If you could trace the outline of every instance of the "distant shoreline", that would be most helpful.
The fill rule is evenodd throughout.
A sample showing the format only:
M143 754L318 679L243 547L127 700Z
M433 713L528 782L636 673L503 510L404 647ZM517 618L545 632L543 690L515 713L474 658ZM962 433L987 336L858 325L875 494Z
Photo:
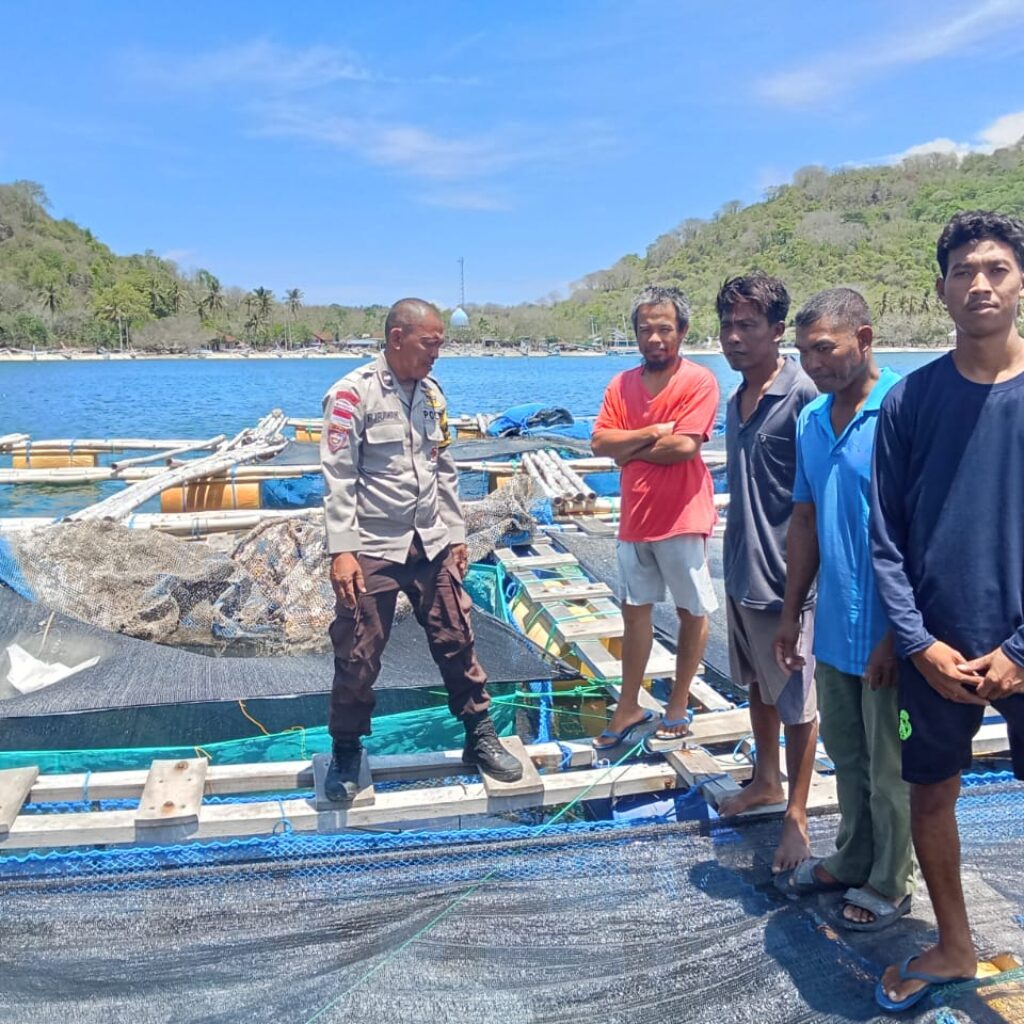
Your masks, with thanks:
M372 354L303 351L234 353L225 352L197 354L119 353L101 354L77 350L60 352L48 351L37 353L7 350L0 352L0 362L35 362L58 363L66 362L141 361L173 360L180 361L270 361L278 359L293 360L302 359L354 361L372 357ZM595 358L609 356L614 359L635 358L635 353L576 352L532 353L528 355L515 351L488 353L449 350L442 353L443 358ZM878 353L912 354L933 353L940 354L950 350L953 346L899 346L887 347L875 346L874 351ZM683 353L688 356L720 356L722 352L707 348L684 348ZM782 352L796 354L794 349L783 348Z

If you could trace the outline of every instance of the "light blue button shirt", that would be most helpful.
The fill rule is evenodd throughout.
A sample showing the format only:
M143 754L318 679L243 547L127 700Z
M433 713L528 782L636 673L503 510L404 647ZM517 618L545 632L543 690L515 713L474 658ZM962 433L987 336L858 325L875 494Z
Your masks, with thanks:
M797 426L797 466L793 502L815 504L820 562L813 651L817 659L848 674L861 675L870 655L889 625L877 594L870 547L869 525L872 458L878 414L883 398L901 377L891 369L883 369L867 400L837 439L830 420L834 395L821 395L802 410Z

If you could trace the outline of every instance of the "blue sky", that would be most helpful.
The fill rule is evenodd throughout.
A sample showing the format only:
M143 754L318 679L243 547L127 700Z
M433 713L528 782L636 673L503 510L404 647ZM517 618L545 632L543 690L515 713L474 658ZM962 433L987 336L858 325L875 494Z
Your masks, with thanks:
M303 289L307 302L365 304L417 293L449 307L458 301L458 257L465 256L467 301L512 303L540 299L646 245L687 217L707 217L731 198L750 203L805 164L842 165L890 161L909 151L988 151L1024 135L1023 0L892 0L852 4L664 2L456 2L148 3L6 3L4 56L0 77L0 182L29 177L47 188L56 215L72 217L122 254L152 249L187 268L207 267L229 286Z

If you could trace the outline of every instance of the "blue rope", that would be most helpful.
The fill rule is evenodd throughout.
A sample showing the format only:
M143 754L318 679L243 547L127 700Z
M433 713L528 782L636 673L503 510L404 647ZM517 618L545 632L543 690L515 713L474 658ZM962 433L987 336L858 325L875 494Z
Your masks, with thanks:
M275 835L289 835L293 833L293 826L285 811L283 799L279 798L277 801L281 816L281 821L275 824L271 834Z

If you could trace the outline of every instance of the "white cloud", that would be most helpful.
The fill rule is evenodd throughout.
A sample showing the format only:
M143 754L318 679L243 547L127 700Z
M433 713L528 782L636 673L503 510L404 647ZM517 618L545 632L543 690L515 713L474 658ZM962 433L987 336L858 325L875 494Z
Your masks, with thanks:
M874 36L853 41L848 48L835 50L799 69L778 72L758 82L758 92L766 100L784 106L812 106L830 99L869 78L879 76L887 71L969 51L993 37L1003 43L1012 40L1014 29L1024 25L1024 6L1017 0L982 0L965 13L947 16L941 11L928 11L928 23L896 34L887 39L880 38L876 28Z
M993 150L1015 144L1024 136L1024 110L1001 116L979 134L983 142Z
M184 56L170 53L134 52L124 57L124 65L135 80L162 88L196 92L208 92L216 90L257 90L268 94L279 95L321 89L340 83L362 83L455 86L478 85L478 79L435 73L410 81L381 74L364 65L355 53L343 48L319 45L301 48L281 46L265 38L258 38L222 48Z
M989 154L998 149L1016 144L1024 135L1024 110L1001 116L977 133L974 141L960 142L944 137L913 145L899 153L885 157L879 162L896 163L908 158L933 154L953 155L960 159L971 153Z
M417 176L441 180L480 177L500 170L516 162L520 155L501 138L445 138L413 125L382 123L368 119L325 115L300 107L279 105L264 110L263 124L256 132L261 135L296 138L358 153L371 163L398 169Z
M235 45L189 56L178 56L167 54L137 53L127 59L128 68L134 77L160 86L188 90L204 90L260 86L282 91L294 91L322 87L341 81L366 81L374 77L350 53L342 49L324 46L293 48L281 47L266 39L257 39Z

